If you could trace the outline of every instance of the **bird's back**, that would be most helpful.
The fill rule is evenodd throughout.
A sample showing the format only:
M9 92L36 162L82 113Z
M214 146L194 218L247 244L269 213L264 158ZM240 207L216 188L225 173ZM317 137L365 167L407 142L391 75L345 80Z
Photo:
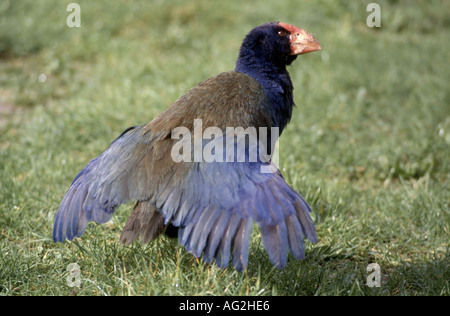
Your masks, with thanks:
M233 71L222 73L216 76L201 82L176 101L164 112L145 126L143 130L150 130L165 131L170 135L170 131L177 127L185 127L191 130L194 124L193 119L202 120L202 125L203 129L213 126L223 129L227 127L241 127L246 128L250 126L257 127L271 127L272 123L267 110L270 106L270 102L258 81L245 74Z

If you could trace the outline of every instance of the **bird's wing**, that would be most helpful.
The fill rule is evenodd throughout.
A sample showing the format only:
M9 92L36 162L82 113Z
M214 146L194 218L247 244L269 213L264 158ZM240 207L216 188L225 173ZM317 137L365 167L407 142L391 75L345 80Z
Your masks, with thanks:
M127 129L99 156L91 161L75 178L60 204L55 220L53 231L53 237L55 241L71 240L82 235L87 226L88 222L94 221L98 223L104 223L109 221L116 207L131 200L146 200L156 191L159 184L158 179L163 179L167 174L176 173L181 165L174 165L170 168L161 167L161 163L165 164L166 151L170 151L170 146L164 146L172 139L162 139L157 135L148 133L142 126Z
M299 193L289 186L278 171L271 173L261 173L261 167L270 166L273 171L275 166L260 161L256 162L217 162L209 163L203 162L193 165L188 174L184 183L160 194L156 205L166 220L179 227L179 242L199 258L202 254L206 263L215 260L220 267L226 267L232 250L233 263L237 270L243 270L247 264L250 236L254 221L258 224L266 250L273 265L280 268L285 266L289 249L295 258L300 259L304 257L304 248L303 239L307 238L313 242L317 241L315 229L310 216L311 209Z

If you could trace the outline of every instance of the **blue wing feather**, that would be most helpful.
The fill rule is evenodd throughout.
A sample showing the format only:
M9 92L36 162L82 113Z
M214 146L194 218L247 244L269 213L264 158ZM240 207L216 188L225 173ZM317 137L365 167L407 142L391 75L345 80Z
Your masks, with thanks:
M179 196L173 191L160 210L167 222L175 223L180 226L179 239L181 244L198 257L202 256L206 262L211 262L215 258L218 265L222 267L226 267L232 251L233 256L233 263L238 270L245 269L248 258L248 245L250 238L252 223L259 224L263 242L272 263L279 268L283 268L286 264L288 251L292 252L295 258L302 258L304 254L303 238L307 236L312 242L317 240L314 227L310 215L310 209L302 197L287 184L279 172L265 174L261 173L262 162L243 163L229 162L201 162L191 169L187 175L183 186L172 188L183 192L182 202L170 199L171 195ZM191 207L182 207L187 205Z
M152 187L152 169L145 160L148 149L134 149L144 144L137 129L133 128L124 133L110 145L106 151L87 165L77 176L63 199L56 216L53 235L55 241L70 240L81 235L90 221L104 223L110 219L116 207L129 200L144 200L156 206L164 219L164 223L171 223L179 228L179 242L196 256L203 257L206 262L211 262L215 259L219 267L227 267L232 253L232 261L237 270L242 271L247 265L250 239L253 223L259 225L263 242L272 263L278 268L285 267L289 250L297 260L304 257L303 237L307 238L313 242L318 241L310 215L311 209L301 196L288 185L279 172L269 173L262 173L260 167L271 164L259 161L253 162L206 162L184 163L174 167L157 190ZM246 156L258 148L247 148ZM187 171L180 177L178 169Z

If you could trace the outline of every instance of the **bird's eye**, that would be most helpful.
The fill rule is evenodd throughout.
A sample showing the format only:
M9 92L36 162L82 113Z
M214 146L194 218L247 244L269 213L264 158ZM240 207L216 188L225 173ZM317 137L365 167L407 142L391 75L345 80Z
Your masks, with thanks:
M283 31L278 31L278 35L281 37L284 37L285 36L285 32Z

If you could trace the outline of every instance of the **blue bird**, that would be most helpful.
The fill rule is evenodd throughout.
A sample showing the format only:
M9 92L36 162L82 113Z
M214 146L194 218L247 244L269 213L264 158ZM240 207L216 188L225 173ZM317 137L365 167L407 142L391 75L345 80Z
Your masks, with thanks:
M215 261L218 266L224 268L232 261L236 270L243 271L247 266L251 233L254 223L258 224L265 249L272 264L279 269L285 267L289 251L297 260L304 258L304 238L317 243L315 228L310 215L311 209L302 196L289 186L270 160L274 144L291 118L294 105L292 81L286 68L301 54L321 50L320 44L308 32L289 24L273 22L261 25L251 30L243 40L234 71L225 72L200 83L176 101L165 111L147 124L128 128L99 156L91 161L75 178L60 204L54 223L53 238L56 242L73 239L83 234L89 222L105 223L109 220L118 206L129 201L138 201L122 231L121 240L126 245L138 239L145 243L154 239L161 233L178 236L179 243L195 256L209 263ZM177 128L185 132L181 137L173 137ZM249 132L240 138L237 128ZM205 156L205 152L214 156L212 160ZM271 172L263 172L263 167L268 167ZM253 138L250 132L257 130Z

